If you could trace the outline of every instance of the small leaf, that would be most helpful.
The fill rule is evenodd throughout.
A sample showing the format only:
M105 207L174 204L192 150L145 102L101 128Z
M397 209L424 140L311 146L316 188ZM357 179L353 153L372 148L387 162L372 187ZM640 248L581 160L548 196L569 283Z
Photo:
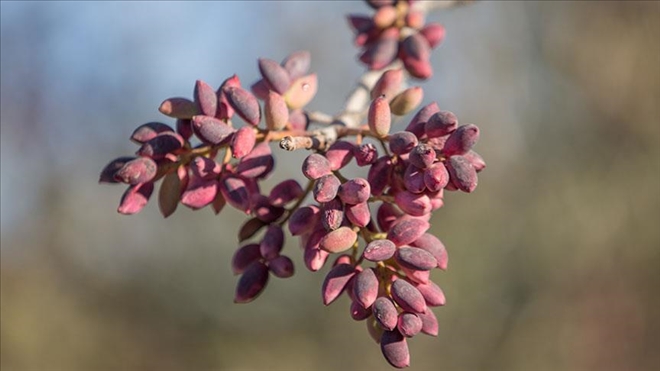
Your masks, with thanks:
M266 223L255 217L247 220L241 227L239 231L238 236L239 242L242 242L252 237L262 229L266 224Z
M165 176L160 186L158 202L161 213L166 218L173 214L178 205L182 190L180 178L176 171L170 173Z

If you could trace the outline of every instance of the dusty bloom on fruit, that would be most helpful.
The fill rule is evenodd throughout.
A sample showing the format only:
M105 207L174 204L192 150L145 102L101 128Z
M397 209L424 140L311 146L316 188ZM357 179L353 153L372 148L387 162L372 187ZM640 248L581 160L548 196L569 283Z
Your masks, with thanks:
M164 217L172 215L180 204L193 210L211 208L216 214L232 207L247 217L237 232L237 248L229 264L237 278L234 303L247 303L256 300L268 287L296 274L286 239L297 239L306 270L324 273L320 298L326 306L336 302L345 294L351 319L364 322L388 363L397 368L407 367L411 361L408 339L421 334L438 336L438 322L431 308L446 305L445 293L430 277L434 269L447 270L448 252L440 239L431 233L431 214L444 207L444 191L474 192L486 161L474 150L481 133L475 124L460 124L456 114L440 108L436 102L424 104L423 88L406 84L409 77L424 79L431 77L430 52L444 39L444 28L436 23L425 24L425 13L411 0L368 0L375 13L370 16L349 15L350 24L356 33L355 43L363 49L359 59L371 70L382 70L369 85L359 84L346 106L357 104L352 100L363 96L358 116L345 110L333 116L306 109L320 87L316 74L309 72L312 57L308 51L293 52L280 61L262 57L255 63L261 77L247 86L234 74L215 87L199 79L195 82L191 98L175 97L164 100L157 109L175 122L171 124L153 121L139 126L129 138L138 146L134 155L115 158L101 170L99 182L127 185L117 210L123 214L138 214L156 191L159 209ZM276 158L277 148L309 151L299 166L299 177L278 180L267 190L264 180L279 176ZM396 127L396 116L413 115L403 128ZM361 174L351 178L345 169L354 164ZM344 119L349 114L359 118L352 122ZM400 65L383 71L394 62Z

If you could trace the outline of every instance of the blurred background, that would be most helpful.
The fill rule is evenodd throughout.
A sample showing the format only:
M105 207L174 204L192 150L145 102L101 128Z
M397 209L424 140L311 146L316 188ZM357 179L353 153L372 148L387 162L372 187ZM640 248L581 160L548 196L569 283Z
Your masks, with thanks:
M362 71L344 15L371 12L362 2L1 2L1 369L8 370L381 370L390 369L362 324L350 319L346 297L325 308L319 297L324 274L305 271L295 239L284 248L297 264L297 274L288 280L272 279L265 293L249 305L232 304L236 278L231 274L230 259L237 246L236 232L245 217L229 207L216 217L209 208L194 213L183 207L165 221L153 201L137 216L121 216L115 211L125 187L97 183L99 170L112 159L137 150L127 139L138 124L158 120L174 123L156 111L163 98L191 95L196 78L216 86L236 72L246 84L257 80L257 57L280 60L295 49L312 51L312 70L319 74L320 89L310 108L335 114ZM474 194L448 193L444 207L432 216L433 232L445 242L450 256L450 270L432 274L449 299L446 307L435 309L441 326L438 339L419 335L410 341L413 370L660 370L660 2L522 2L486 1L428 16L446 26L448 36L432 57L435 75L423 84L426 104L433 101L483 130L477 149L489 163ZM305 153L279 153L279 172L269 181L301 176L298 165ZM409 120L407 116L394 128L401 131Z

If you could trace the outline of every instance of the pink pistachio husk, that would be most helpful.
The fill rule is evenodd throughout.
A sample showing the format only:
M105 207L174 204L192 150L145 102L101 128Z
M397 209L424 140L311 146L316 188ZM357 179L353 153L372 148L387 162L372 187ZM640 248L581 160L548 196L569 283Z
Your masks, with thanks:
M340 169L347 165L353 158L353 154L355 146L354 144L343 140L338 140L331 145L326 152L325 156L328 160L330 164L331 170L335 171Z
M353 246L357 239L357 233L348 227L340 227L324 236L320 242L320 248L331 253L339 253L347 250Z
M311 55L309 51L296 51L287 56L282 62L281 64L288 73L292 81L296 79L305 75L308 71L310 67L311 63Z
M407 245L415 241L427 231L430 226L430 224L426 221L418 219L402 219L394 225L388 232L387 239L393 242L397 246Z
M237 249L233 255L231 264L234 275L237 275L243 273L247 267L254 262L262 258L260 252L259 244L253 244L255 243L245 245Z
M261 142L254 147L251 152L242 158L237 168L237 173L248 178L256 178L264 176L271 171L274 165L274 160L270 146L267 142Z
M325 278L322 287L322 296L324 305L329 305L341 295L350 279L354 276L356 272L354 266L347 264L339 264L331 269Z
M417 288L404 279L397 279L392 284L391 288L392 298L402 309L416 313L422 313L426 311L427 307L424 298Z
M163 123L157 122L150 122L141 125L135 129L130 138L134 142L139 144L143 144L157 135L162 132L170 131L170 132L174 131L171 127Z
M353 293L357 302L361 304L364 309L369 308L374 302L378 296L379 282L377 276L372 268L368 268L357 274L353 280Z
M230 87L241 87L241 82L237 75L233 75L222 83L220 87L216 92L216 96L218 97L218 105L216 114L216 118L223 120L229 120L235 114L234 110L229 103L224 89Z
M280 64L273 60L265 58L260 58L258 61L258 66L261 74L270 87L276 92L280 94L284 94L291 83L291 79L287 71Z
M253 126L258 126L261 119L261 110L256 97L251 93L243 88L230 86L223 90L226 95L228 103L241 118L247 123Z
M253 149L256 143L256 134L255 129L249 126L244 126L237 130L233 136L231 145L232 155L235 158L241 158L245 156L250 153Z
M281 255L269 261L268 265L270 270L276 277L283 278L288 278L294 275L294 265L291 259L286 256Z
M460 190L467 193L471 193L476 189L478 182L477 172L471 162L463 156L456 155L450 157L446 164L450 177L451 182Z
M263 291L267 284L269 275L268 272L268 267L263 263L259 261L255 261L245 270L241 276L237 285L234 302L237 303L247 303L252 301L258 297Z
M371 104L368 113L368 125L371 132L378 137L382 138L386 137L389 132L391 125L391 112L389 104L386 98L382 97L376 97Z
M404 74L402 68L385 71L376 83L373 88L371 92L371 98L372 100L378 97L383 96L390 102L399 92L403 83Z
M218 191L218 181L215 179L204 179L193 174L191 177L186 189L181 196L181 203L186 206L194 210L200 209L212 203L216 196Z
M223 121L213 117L207 116L194 116L192 119L192 129L196 136L204 143L212 145L218 145L226 143L231 139L231 137L235 130Z
M197 80L195 85L194 92L194 100L203 115L215 117L217 112L218 100L215 90L209 85L203 81Z
M354 205L348 204L345 205L345 215L352 224L359 227L366 227L371 220L371 215L368 203L366 202L362 202Z
M134 185L151 181L157 175L157 165L155 161L147 157L139 157L125 163L123 167L118 170L115 175L115 179L119 180L127 184Z
M154 183L152 182L133 185L128 188L123 195L119 206L117 210L120 214L129 215L137 213L146 205L154 189Z
M428 121L439 109L436 102L433 102L421 108L417 113L411 120L409 124L405 130L411 132L416 135L418 139L424 139L426 136L425 127Z
M289 110L283 97L279 94L270 90L265 100L264 111L265 120L267 129L278 131L284 129L289 120Z
M268 197L271 203L276 206L283 206L294 200L295 200L302 196L304 192L301 185L294 179L288 179L281 182L271 189L271 191Z

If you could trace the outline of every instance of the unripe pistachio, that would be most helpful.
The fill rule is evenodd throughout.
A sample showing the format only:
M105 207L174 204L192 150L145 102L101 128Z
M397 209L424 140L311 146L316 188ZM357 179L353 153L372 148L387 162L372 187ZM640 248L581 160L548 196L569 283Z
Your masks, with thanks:
M203 179L209 179L216 178L220 174L222 166L214 160L203 156L199 156L194 159L189 167L194 175Z
M426 144L422 143L417 145L410 153L409 159L410 163L417 167L421 169L426 169L432 165L436 158L436 153L434 149L430 146Z
M310 205L301 207L294 211L289 220L288 225L290 233L294 236L303 234L311 231L311 230L318 221L320 216L320 211L318 207L314 205Z
M119 180L116 179L115 176L120 169L127 163L136 158L131 156L123 156L113 160L105 166L100 174L99 179L99 183L119 183Z
M427 307L424 298L417 288L404 279L398 279L392 283L391 290L393 300L404 310L416 313L422 313L426 311Z
M288 72L280 64L273 60L265 58L260 58L258 61L258 66L261 74L270 87L276 92L280 94L284 94L292 82Z
M351 161L353 157L353 153L355 146L354 144L343 140L338 140L331 145L326 152L325 156L329 161L331 170L335 171L340 169L347 165Z
M409 269L427 271L437 267L437 261L432 254L420 248L403 246L396 250L395 258L399 265L403 266Z
M375 162L371 166L369 170L367 179L370 185L371 193L375 196L381 196L388 185L392 172L392 163L391 159L387 156L382 156Z
M208 116L215 117L217 112L218 98L214 89L209 85L203 81L197 80L195 85L194 92L194 100L202 114Z
M385 330L390 331L396 328L398 320L398 313L394 304L390 298L381 296L377 298L374 302L372 306L372 310L375 318L381 328Z
M162 102L159 108L160 112L170 117L176 118L189 119L196 115L198 115L202 113L198 105L194 102L186 98L178 97L170 98Z
M428 121L432 115L439 111L439 107L438 107L436 102L433 102L420 109L417 113L413 118L405 130L411 132L416 135L418 139L422 139L426 137L425 126Z
M318 80L316 74L310 74L299 78L292 82L287 91L283 95L284 98L288 107L293 110L301 108L307 105L315 96L318 88Z
M142 144L153 138L162 132L170 131L170 132L174 131L171 127L163 123L157 122L150 122L141 125L133 132L130 138L134 143Z
M371 188L368 181L363 178L356 178L348 181L344 183L339 187L338 194L344 203L353 205L365 202L368 200L371 194Z
M241 82L237 75L233 75L224 81L216 92L216 96L218 97L218 105L216 113L216 118L223 120L227 120L231 118L234 114L234 110L229 103L227 96L224 90L230 87L241 87Z
M412 87L403 91L394 97L390 104L391 112L396 115L401 116L405 115L417 108L422 101L424 95L422 87Z
M241 158L245 156L250 153L253 149L256 143L256 133L254 128L250 126L243 126L236 131L233 136L231 144L232 157L237 158Z
M412 193L419 193L423 192L426 188L425 179L425 175L426 171L419 168L413 164L409 164L406 168L403 181L406 190Z
M443 270L447 269L448 258L447 254L447 250L442 242L435 236L429 233L425 233L418 237L414 242L410 243L411 246L420 247L418 248L423 249L431 253L438 263L438 268Z
M237 209L249 214L250 210L250 192L244 178L231 174L223 176L220 180L220 190L228 203Z
M359 227L366 227L371 220L371 216L368 203L364 201L363 203L353 204L355 205L347 204L345 206L345 215L352 224Z
M215 179L204 179L198 176L193 173L187 186L181 197L181 203L186 206L194 210L200 209L210 204L215 198L218 191L218 181Z
M370 307L374 302L378 296L379 282L372 268L368 268L357 274L353 279L353 293L356 301L365 309Z
M327 274L323 283L322 290L323 303L326 305L330 304L341 295L349 281L355 274L355 268L348 264L339 264L331 269L329 273Z
M393 242L387 239L383 239L379 240L375 240L369 243L365 248L363 254L365 259L370 261L377 262L386 260L392 257L396 251L396 247Z
M294 275L294 266L292 260L286 256L280 255L269 261L268 266L270 271L276 276L280 278L288 278Z
M139 157L125 163L114 175L115 179L127 184L134 185L151 181L156 176L157 170L157 163L150 158L146 157Z
M442 151L445 156L462 155L469 151L479 139L479 129L476 125L470 124L462 125L455 130L448 138Z
M447 184L449 180L449 174L446 168L442 162L436 162L424 171L424 183L429 190L429 191L434 192L441 191Z
M325 229L329 231L338 229L341 226L344 219L344 206L339 198L335 198L330 201L323 204L322 208L321 221Z
M248 178L256 178L264 176L271 171L274 165L274 160L270 146L267 142L261 142L253 148L251 152L242 158L237 167L237 173Z
M207 144L216 145L223 144L230 140L231 136L235 131L235 130L224 122L216 118L208 116L194 116L192 119L192 129L196 136L203 142Z
M358 166L365 166L374 163L378 157L378 153L376 147L371 143L365 143L354 147L354 156L356 160Z
M258 126L261 119L261 112L259 104L256 97L251 93L243 88L230 86L223 90L226 95L228 103L234 110L244 121L253 126Z
M438 45L444 40L445 34L445 27L437 23L429 23L420 30L420 34L426 39L430 47L434 48Z
M432 205L429 197L423 193L419 194L415 194L407 191L400 191L395 194L395 201L398 207L402 210L407 214L414 216L422 216L427 214L431 211Z
M262 258L260 253L259 244L247 244L237 249L233 255L231 264L234 275L242 274L250 264Z
M478 180L477 174L475 169L470 161L464 157L456 155L458 156L451 156L446 164L448 171L449 171L451 183L457 187L461 191L469 193L475 190L477 186Z
M390 26L396 21L397 17L397 12L395 6L381 6L375 13L373 17L373 22L376 27L382 29L388 28Z
M279 94L273 91L269 91L265 101L264 109L266 126L269 130L274 130L278 131L284 129L289 120L289 110L283 97Z
M438 336L438 324L437 319L435 315L432 310L428 310L424 313L417 313L418 317L422 320L422 327L421 332L431 336Z
M262 240L260 243L260 252L263 257L268 260L271 260L278 256L283 247L284 241L284 233L281 226L277 224L270 224L268 227Z
M174 132L165 131L160 133L151 139L144 143L136 153L137 155L149 157L155 159L161 159L165 158L167 154L176 152L182 148L184 141L181 136Z
M462 156L465 157L472 164L476 171L478 173L483 170L486 166L486 164L482 157L476 152L472 150L471 150L466 153Z
M372 101L368 113L368 124L372 133L378 137L382 138L386 137L389 132L391 125L391 112L389 104L386 98L382 97L378 97Z
M315 180L325 175L332 173L331 166L327 158L319 154L313 153L306 157L302 165L302 172L307 178L311 180Z
M311 64L311 55L309 51L296 51L287 56L282 62L281 64L288 73L291 79L294 80L305 75L308 71Z
M429 283L423 284L417 284L416 287L420 292L423 296L428 306L444 306L446 302L445 296L441 288L431 281L427 282Z
M397 54L399 43L399 37L400 31L396 28L392 27L386 29L381 33L376 41L368 46L366 50L360 55L359 59L370 67L371 70L379 70L384 68L393 62Z
M376 83L373 88L371 92L371 98L372 100L378 97L383 96L389 101L393 99L400 90L403 83L404 76L403 69L399 68L385 71Z
M328 174L323 176L316 180L313 191L314 198L317 202L322 203L328 202L332 200L336 197L341 184L340 180L333 174Z
M400 155L408 153L418 144L418 138L412 133L408 131L402 131L390 135L389 140L389 147L391 152L395 154Z
M319 247L322 249L331 253L339 253L347 250L353 246L357 239L357 235L355 231L348 227L341 227L336 230L330 232L323 237L320 242Z
M267 284L269 275L268 274L268 267L263 263L259 261L255 261L244 271L237 284L234 302L237 303L247 303L255 299L263 290Z
M400 332L400 333L406 337L412 337L419 333L422 328L422 322L420 318L416 314L408 312L404 312L399 315L397 328Z
M154 188L153 182L148 182L130 186L123 195L119 206L117 210L120 214L128 215L137 213L147 204L150 197L153 192Z
M274 187L272 189L268 197L271 203L276 206L282 206L302 196L304 192L300 184L296 180L292 179L288 179L281 182Z
M423 220L415 218L400 219L388 232L387 239L393 242L397 246L407 245L415 241L427 231L431 224Z

